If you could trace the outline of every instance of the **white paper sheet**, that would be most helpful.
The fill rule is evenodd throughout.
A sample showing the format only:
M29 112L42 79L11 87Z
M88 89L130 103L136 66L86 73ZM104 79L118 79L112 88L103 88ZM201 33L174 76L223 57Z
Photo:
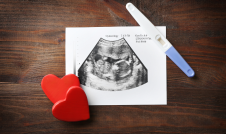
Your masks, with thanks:
M66 29L66 45L65 49L66 65L66 74L75 73L78 77L78 71L83 64L92 62L92 58L98 54L102 55L102 59L101 67L107 70L105 65L109 65L110 68L108 72L105 71L106 74L112 74L112 69L116 66L121 69L118 73L119 77L108 76L107 78L101 74L91 76L94 81L88 82L88 74L85 78L87 84L81 86L85 92L88 98L89 105L166 105L167 103L166 59L166 55L159 50L152 42L151 40L140 27L86 27L74 28L70 27ZM140 65L140 61L146 69L143 68L142 78L143 84L136 86L138 87L130 86L124 86L118 82L117 84L118 79L122 82L126 83L130 77L135 77L139 80L134 74L141 74L137 71L134 73L135 68ZM120 60L128 51L132 53L136 60L131 61L126 59ZM123 42L130 47L132 51L127 47L125 48L119 47L124 50L119 54L117 49ZM156 27L162 34L166 36L166 27L164 26ZM109 56L106 56L106 51L109 51ZM137 55L139 63L136 63L137 59ZM105 45L108 45L105 51ZM95 67L98 61L95 61ZM110 52L111 46L113 50ZM94 49L96 50L94 54ZM104 80L97 81L101 79ZM109 82L109 84L105 83Z

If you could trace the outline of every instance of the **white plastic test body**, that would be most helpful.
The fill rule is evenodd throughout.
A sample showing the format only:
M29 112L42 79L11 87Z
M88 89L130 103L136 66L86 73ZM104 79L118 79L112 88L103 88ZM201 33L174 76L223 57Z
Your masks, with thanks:
M148 35L151 39L158 47L161 51L165 53L178 67L189 77L193 77L195 74L193 70L187 63L183 58L172 45L155 27L138 9L131 3L128 3L126 6L127 9L133 17L138 23L142 28Z

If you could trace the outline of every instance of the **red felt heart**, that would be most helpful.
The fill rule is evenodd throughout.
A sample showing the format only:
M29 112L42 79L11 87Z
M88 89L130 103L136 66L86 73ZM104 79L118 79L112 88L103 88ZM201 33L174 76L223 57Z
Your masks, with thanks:
M90 118L89 112L89 108L87 98L85 93L82 88L81 88L77 86L74 86L70 88L66 94L66 98L55 103L52 108L52 112L54 116L55 117L60 120L67 121L77 121L86 120Z
M56 76L52 74L48 74L50 75L47 75L42 79L41 86L47 97L54 103L58 102L57 101L65 99L66 95L66 94L68 90L71 86L80 86L80 84L79 80L77 76L73 74L69 74L65 76L61 79Z

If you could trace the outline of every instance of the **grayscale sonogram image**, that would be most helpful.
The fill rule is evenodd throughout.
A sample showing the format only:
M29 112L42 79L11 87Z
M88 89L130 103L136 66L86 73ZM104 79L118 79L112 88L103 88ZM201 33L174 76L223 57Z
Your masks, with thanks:
M95 89L106 91L120 91L134 88L142 85L148 82L148 77L147 68L143 64L124 38L114 41L109 41L101 38L97 44L85 60L79 69L78 74L81 84Z

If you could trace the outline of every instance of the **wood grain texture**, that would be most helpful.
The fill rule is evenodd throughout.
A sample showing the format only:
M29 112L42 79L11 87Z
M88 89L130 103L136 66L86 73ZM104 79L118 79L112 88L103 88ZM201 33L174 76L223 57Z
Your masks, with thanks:
M0 133L92 133L190 133L226 133L226 127L226 25L226 1L222 0L213 1L209 0L202 0L198 1L194 0L1 0L0 3ZM115 26L138 26L136 22L126 10L125 5L130 1L140 10L157 26L167 26L167 38L181 54L194 70L197 75L193 78L187 78L185 74L169 59L167 59L167 92L168 106L90 106L91 119L86 121L70 123L59 121L52 116L52 104L45 95L40 86L41 79L48 74L54 74L61 78L65 73L65 27L92 27Z

